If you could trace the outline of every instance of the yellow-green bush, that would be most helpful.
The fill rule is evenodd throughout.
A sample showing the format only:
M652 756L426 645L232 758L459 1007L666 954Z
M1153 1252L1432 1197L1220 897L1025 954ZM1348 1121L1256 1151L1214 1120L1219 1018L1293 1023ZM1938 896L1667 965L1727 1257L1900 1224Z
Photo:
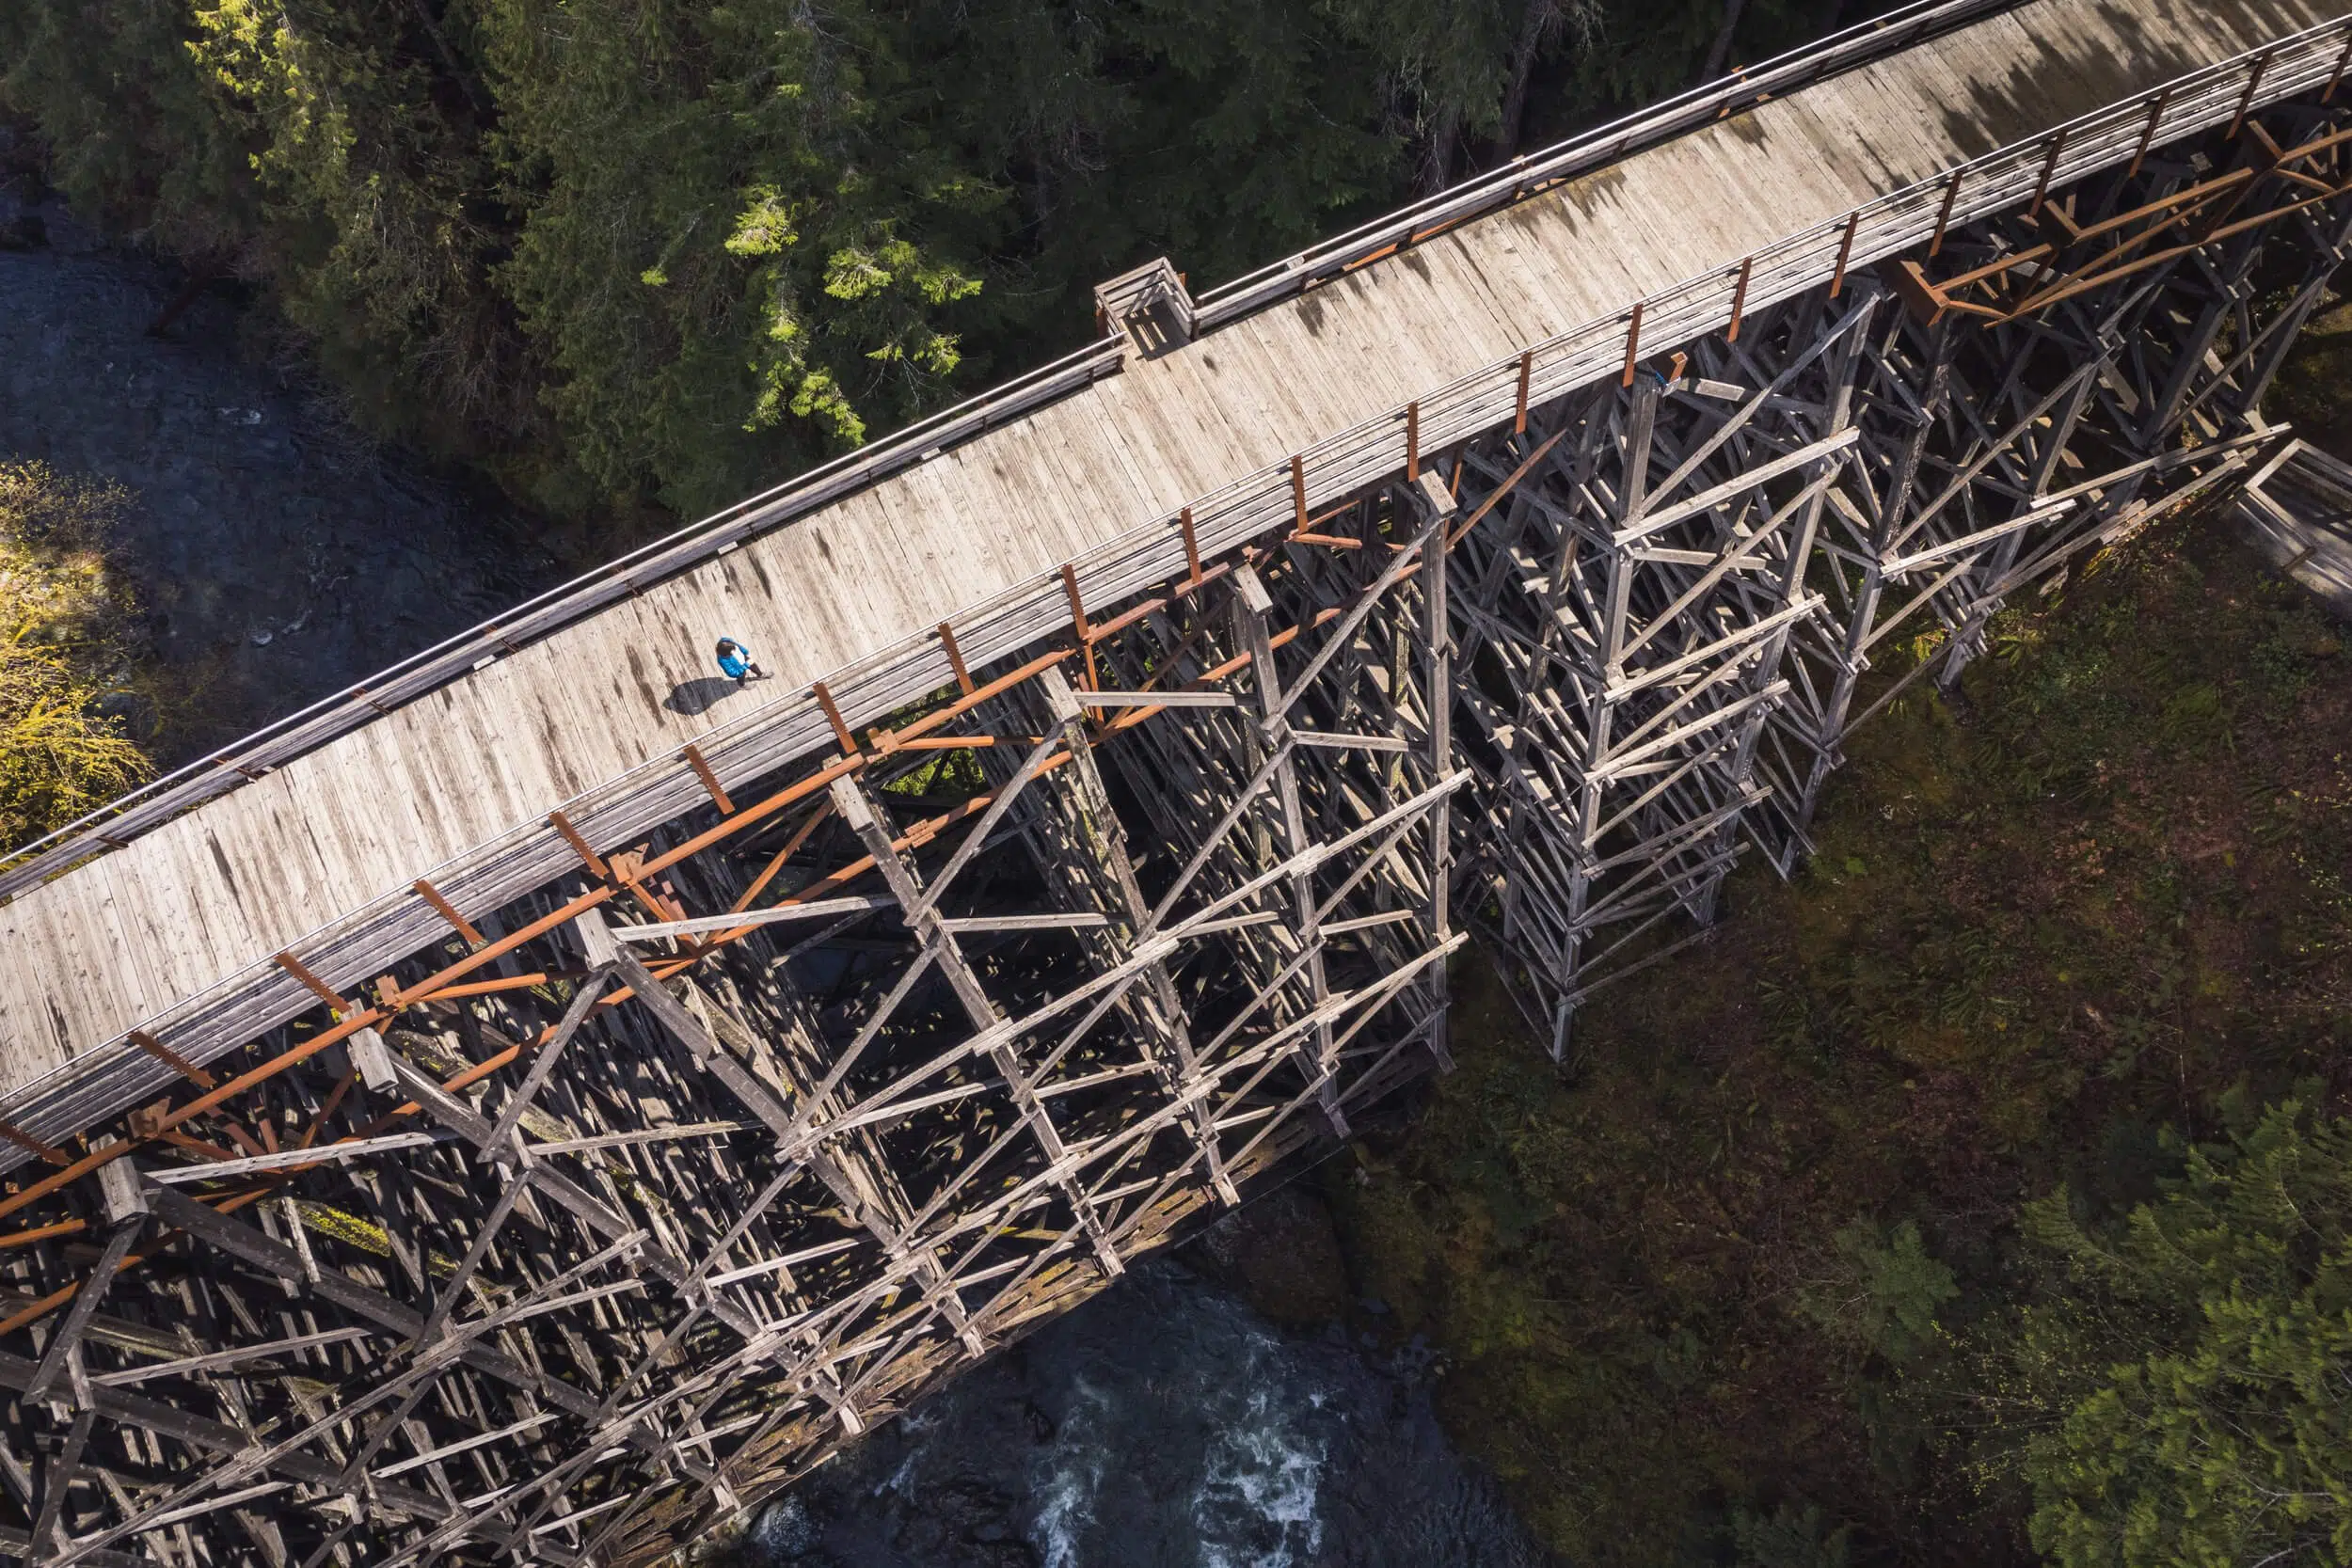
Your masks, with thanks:
M13 846L36 837L136 784L151 772L148 759L106 700L124 696L136 648L135 605L107 562L106 541L129 494L117 485L61 475L42 463L0 463L0 845Z

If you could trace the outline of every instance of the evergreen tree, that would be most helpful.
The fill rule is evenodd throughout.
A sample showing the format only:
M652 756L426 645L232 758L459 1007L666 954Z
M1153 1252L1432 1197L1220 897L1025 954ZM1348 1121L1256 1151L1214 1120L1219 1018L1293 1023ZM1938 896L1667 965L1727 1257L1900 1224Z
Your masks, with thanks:
M330 374L379 429L422 433L437 445L467 450L473 431L530 429L532 405L522 348L488 278L504 245L503 214L488 203L482 132L497 113L472 62L458 53L467 37L461 14L439 17L409 0L217 0L196 8L186 53L207 76L215 117L246 149L264 211L257 250L287 317L315 348Z
M215 273L266 284L279 311L375 429L490 466L513 487L566 515L647 499L688 515L715 507L1092 334L1091 284L1162 253L1204 289L1613 107L1679 87L1732 32L1772 40L1827 21L1825 0L20 0L0 9L0 99L38 125L76 209Z
M2185 1172L2159 1202L2140 1207L2113 1233L2093 1232L2070 1213L2064 1193L2029 1208L2026 1232L2054 1262L2047 1299L2025 1312L2009 1361L2015 1390L2043 1420L2023 1445L2023 1473L2033 1493L2033 1544L2064 1568L2133 1568L2352 1562L2352 1122L2310 1120L2287 1101L2223 1148L2187 1149Z
M141 233L207 270L231 266L256 239L262 221L259 195L238 129L224 114L212 84L189 49L197 25L187 8L125 0L15 0L0 8L0 103L33 119L48 145L50 177L85 220L124 233Z
M479 23L501 112L496 142L504 203L522 216L514 254L499 277L551 371L547 393L571 466L603 494L645 490L686 513L714 508L934 402L960 361L952 309L977 290L977 277L930 243L933 229L965 226L998 203L1000 193L930 141L892 28L852 4L818 11L791 0L755 0L723 8L646 0L486 0Z

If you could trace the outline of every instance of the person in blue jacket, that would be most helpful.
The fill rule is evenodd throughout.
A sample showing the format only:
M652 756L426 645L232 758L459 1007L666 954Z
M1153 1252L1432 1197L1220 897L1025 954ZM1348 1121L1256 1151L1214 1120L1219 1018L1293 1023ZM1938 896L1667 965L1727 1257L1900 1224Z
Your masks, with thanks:
M717 662L723 673L740 686L752 678L768 679L768 673L753 659L750 650L737 640L723 636L717 641L716 651Z

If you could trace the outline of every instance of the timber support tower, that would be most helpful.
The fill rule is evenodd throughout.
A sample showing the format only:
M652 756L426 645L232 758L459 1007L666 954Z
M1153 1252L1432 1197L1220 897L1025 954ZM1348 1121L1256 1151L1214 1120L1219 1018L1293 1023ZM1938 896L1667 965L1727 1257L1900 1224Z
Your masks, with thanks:
M1 871L0 1551L42 1563L648 1562L771 1495L856 1434L1338 1139L1386 1094L1446 1063L1447 966L1474 932L1555 1058L1594 992L1703 933L1740 857L1793 867L1848 733L1918 683L1956 679L2003 605L2171 508L2230 497L2282 459L2259 401L2352 239L2352 18L2294 1L1959 3L1916 7L1468 185L1198 300L1166 261L1104 285L1101 344L527 605L21 853ZM738 694L690 675L712 626L743 631L785 679ZM1756 187L1738 211L1708 205L1708 170Z

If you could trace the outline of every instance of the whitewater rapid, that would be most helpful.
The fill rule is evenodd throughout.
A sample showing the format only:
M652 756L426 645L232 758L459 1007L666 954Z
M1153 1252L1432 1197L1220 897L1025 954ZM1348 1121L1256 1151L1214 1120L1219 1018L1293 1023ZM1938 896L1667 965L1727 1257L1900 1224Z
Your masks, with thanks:
M1536 1568L1549 1562L1508 1512L1494 1482L1451 1449L1429 1409L1426 1354L1352 1344L1336 1325L1317 1336L1277 1333L1234 1296L1168 1262L1155 1262L828 1465L764 1515L747 1546L748 1568Z

